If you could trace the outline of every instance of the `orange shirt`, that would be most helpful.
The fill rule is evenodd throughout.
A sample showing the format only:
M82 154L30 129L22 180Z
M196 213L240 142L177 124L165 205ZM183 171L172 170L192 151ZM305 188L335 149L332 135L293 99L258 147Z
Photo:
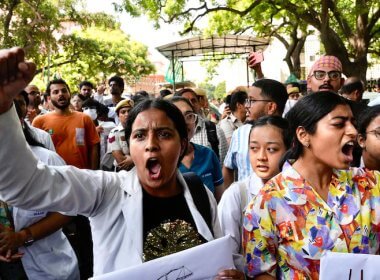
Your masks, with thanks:
M48 132L51 136L57 152L65 161L68 165L72 165L81 168L91 168L89 156L92 147L100 142L99 137L94 124L90 117L83 113L77 112L72 112L68 115L60 115L54 112L52 112L47 114L36 117L33 122L33 126L39 128Z

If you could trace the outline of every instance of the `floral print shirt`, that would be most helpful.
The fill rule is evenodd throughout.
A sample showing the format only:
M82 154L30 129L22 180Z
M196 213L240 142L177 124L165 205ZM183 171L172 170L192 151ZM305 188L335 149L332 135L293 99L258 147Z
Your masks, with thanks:
M334 170L329 189L328 198L325 202L306 180L300 176L293 167L289 167L272 179L263 187L258 196L251 201L245 213L243 233L243 245L246 259L245 271L248 276L252 277L263 273L267 273L279 279L319 279L320 259L324 251L360 253L365 254L379 254L380 224L380 172L356 168L348 170Z

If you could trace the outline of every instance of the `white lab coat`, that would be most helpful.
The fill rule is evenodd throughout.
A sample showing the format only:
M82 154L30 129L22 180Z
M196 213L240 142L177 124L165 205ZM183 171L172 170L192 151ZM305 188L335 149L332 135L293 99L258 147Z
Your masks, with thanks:
M94 276L142 263L143 240L142 205L142 189L134 168L129 172L122 171L118 173L101 171L83 170L70 166L47 166L37 162L24 140L15 110L13 108L0 116L0 129L1 133L0 142L1 147L9 146L7 149L0 149L0 199L8 202L21 208L65 212L69 215L79 214L90 217L94 249ZM177 170L177 178L184 187L184 196L199 232L209 242L213 237L206 223L197 209L187 186L181 174ZM221 236L220 228L217 216L217 206L212 194L208 191L211 208L213 228L215 238ZM15 172L15 170L22 170L22 172Z
M24 255L21 259L24 269L29 279L51 279L53 280L80 279L77 259L75 253L66 237L61 229L48 236L34 242L31 246L18 248ZM12 213L16 232L37 222L45 217L49 213L46 211L30 211L14 207ZM34 146L31 148L35 156L44 163L51 165L65 165L64 160L55 153L42 147Z
M226 235L230 234L234 242L233 252L234 254L234 261L238 269L242 270L244 265L244 259L242 255L242 232L244 211L248 204L259 192L263 185L262 179L258 177L254 172L250 176L241 181L233 183L223 194L218 206L218 213L222 234Z

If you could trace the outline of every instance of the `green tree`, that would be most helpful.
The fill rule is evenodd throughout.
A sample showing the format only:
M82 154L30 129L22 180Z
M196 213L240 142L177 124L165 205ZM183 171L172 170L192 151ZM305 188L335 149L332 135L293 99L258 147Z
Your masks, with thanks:
M28 58L36 63L40 74L40 85L44 78L50 79L54 74L58 74L67 79L70 84L74 84L83 79L102 79L111 74L118 74L124 76L127 80L131 78L138 78L154 71L154 66L147 60L148 52L146 47L139 43L133 41L121 31L119 23L112 17L104 13L87 13L82 0L5 0L0 2L0 47L5 48L17 45L25 48Z
M131 12L135 15L142 11L146 13L159 25L159 21L172 22L178 21L183 23L185 33L194 30L198 31L196 23L205 16L223 11L230 16L237 26L241 22L241 29L252 28L245 23L255 19L255 28L257 22L277 24L276 20L282 15L290 30L289 34L296 34L290 28L298 25L299 30L306 30L305 27L312 26L320 32L320 38L326 53L337 56L342 61L344 73L348 76L358 76L365 80L366 72L368 65L367 56L368 52L376 57L380 55L379 47L380 27L379 19L380 15L380 2L376 0L312 0L308 1L288 0L234 0L220 1L216 0L210 1L201 0L197 1L155 0L124 0L126 10ZM218 28L222 30L231 28L222 24ZM270 28L275 27L269 24ZM268 8L271 12L267 12Z

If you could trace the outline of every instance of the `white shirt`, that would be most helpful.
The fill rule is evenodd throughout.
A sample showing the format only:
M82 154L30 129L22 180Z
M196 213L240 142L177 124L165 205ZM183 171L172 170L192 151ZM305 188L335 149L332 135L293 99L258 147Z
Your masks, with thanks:
M46 149L56 152L55 148L54 144L49 133L41 129L29 125L30 128L37 141L44 145Z
M31 246L18 248L20 252L25 253L21 259L24 269L29 279L51 279L53 280L80 279L77 259L75 253L66 237L61 229L35 242ZM13 209L13 216L16 232L33 224L46 217L48 211L35 211L25 210L15 207ZM56 153L44 148L36 146L31 146L32 152L40 161L50 165L65 165L63 159Z
M233 183L223 194L218 206L218 212L220 224L223 235L230 234L234 242L234 247L233 252L237 254L242 254L242 246L241 241L242 235L243 217L245 209L248 204L252 199L252 198L258 194L263 185L262 179L258 177L254 172L250 176L241 181Z
M0 131L7 131L0 138L0 146L8 145L8 149L0 149L0 199L22 208L30 209L34 208L46 211L58 211L73 215L80 214L90 217L92 231L94 251L94 275L98 275L143 263L142 262L143 243L142 202L142 188L137 177L135 168L128 172L122 171L118 173L101 171L83 170L70 166L49 166L39 163L25 143L14 106L9 111L0 115ZM181 174L177 170L177 178L184 189L184 196L199 233L204 238L209 241L214 238L205 221L195 205L188 187ZM222 236L217 216L217 209L216 202L211 192L207 190L211 208L213 229L215 237ZM15 172L16 168L23 172Z

